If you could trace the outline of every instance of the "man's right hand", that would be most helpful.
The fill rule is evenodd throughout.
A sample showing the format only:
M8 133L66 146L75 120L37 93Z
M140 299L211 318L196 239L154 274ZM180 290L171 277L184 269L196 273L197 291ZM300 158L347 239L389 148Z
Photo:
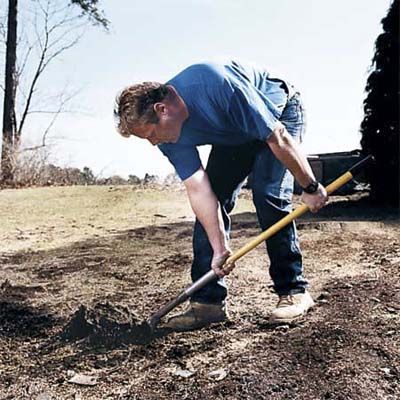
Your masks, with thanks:
M314 193L310 194L303 192L301 197L303 202L308 206L311 212L315 213L323 207L326 203L328 199L328 195L325 188L320 184L319 183L317 191Z

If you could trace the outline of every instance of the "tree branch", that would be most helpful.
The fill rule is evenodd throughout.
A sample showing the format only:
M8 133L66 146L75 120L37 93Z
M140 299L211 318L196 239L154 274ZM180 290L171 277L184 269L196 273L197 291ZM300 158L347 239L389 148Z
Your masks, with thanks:
M87 24L82 23L82 17L86 16L92 23L95 21L107 29L108 23L103 14L97 7L98 0L59 1L51 0L35 0L31 3L35 5L32 17L32 23L31 28L34 40L26 40L26 47L18 73L18 78L23 76L32 59L34 50L38 51L36 64L30 74L30 78L25 90L20 92L24 100L20 102L21 108L20 118L15 135L15 142L19 143L29 114L46 114L54 116L51 120L43 135L42 148L49 131L53 126L58 115L65 112L65 105L74 95L66 97L61 94L60 108L56 109L50 105L49 110L41 109L36 106L36 110L31 110L33 98L37 96L37 87L42 75L53 61L58 58L61 54L75 46L81 39L84 33L84 28ZM81 8L82 14L73 10L77 6Z
M18 128L16 134L16 141L19 142L20 140L21 135L22 131L32 99L33 94L38 80L41 74L42 70L42 66L45 61L45 57L47 49L44 47L41 54L38 65L35 72L29 89L26 102Z
M19 78L22 76L26 66L28 62L29 57L34 47L34 45L29 45L26 52L24 57L23 58L21 65L18 69L17 73L18 77L18 82L19 80Z
M82 11L82 15L86 15L90 21L91 21L96 25L101 25L105 30L109 30L110 21L106 19L103 11L98 9L98 0L70 0L72 5L76 5L80 7Z

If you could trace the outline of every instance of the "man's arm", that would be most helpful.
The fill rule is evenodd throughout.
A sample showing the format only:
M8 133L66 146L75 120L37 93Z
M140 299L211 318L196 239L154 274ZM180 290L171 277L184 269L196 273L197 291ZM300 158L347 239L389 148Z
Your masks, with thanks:
M213 251L212 269L221 277L226 274L219 268L229 256L231 252L225 238L224 226L218 200L211 187L207 174L202 167L190 177L183 182L186 188L191 206L197 218L206 232Z
M290 170L301 187L305 188L316 180L308 161L299 148L296 142L288 132L282 123L278 122L275 128L267 140L267 143L276 157ZM303 192L302 199L309 207L312 212L315 212L322 208L326 202L328 197L325 188L321 185L319 185L317 191L311 195Z

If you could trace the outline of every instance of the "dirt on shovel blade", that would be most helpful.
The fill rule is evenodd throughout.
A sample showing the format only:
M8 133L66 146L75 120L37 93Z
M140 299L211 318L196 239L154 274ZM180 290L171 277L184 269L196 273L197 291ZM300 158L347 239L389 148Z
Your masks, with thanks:
M142 321L126 307L112 305L109 303L99 303L90 308L83 305L75 312L71 319L64 328L61 334L62 339L69 342L86 339L90 344L109 347L116 346L123 343L128 344L145 344L150 343L153 338L153 334L152 330L148 324Z

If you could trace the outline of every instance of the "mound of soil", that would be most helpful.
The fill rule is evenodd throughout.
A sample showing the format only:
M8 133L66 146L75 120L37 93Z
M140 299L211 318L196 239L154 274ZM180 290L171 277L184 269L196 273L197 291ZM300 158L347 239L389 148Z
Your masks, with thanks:
M113 305L109 303L99 303L90 308L83 305L74 313L71 319L66 325L62 331L60 336L62 340L69 342L86 339L89 344L107 347L114 347L123 343L138 344L144 344L151 340L151 330L145 323L141 323L138 317L126 307Z

